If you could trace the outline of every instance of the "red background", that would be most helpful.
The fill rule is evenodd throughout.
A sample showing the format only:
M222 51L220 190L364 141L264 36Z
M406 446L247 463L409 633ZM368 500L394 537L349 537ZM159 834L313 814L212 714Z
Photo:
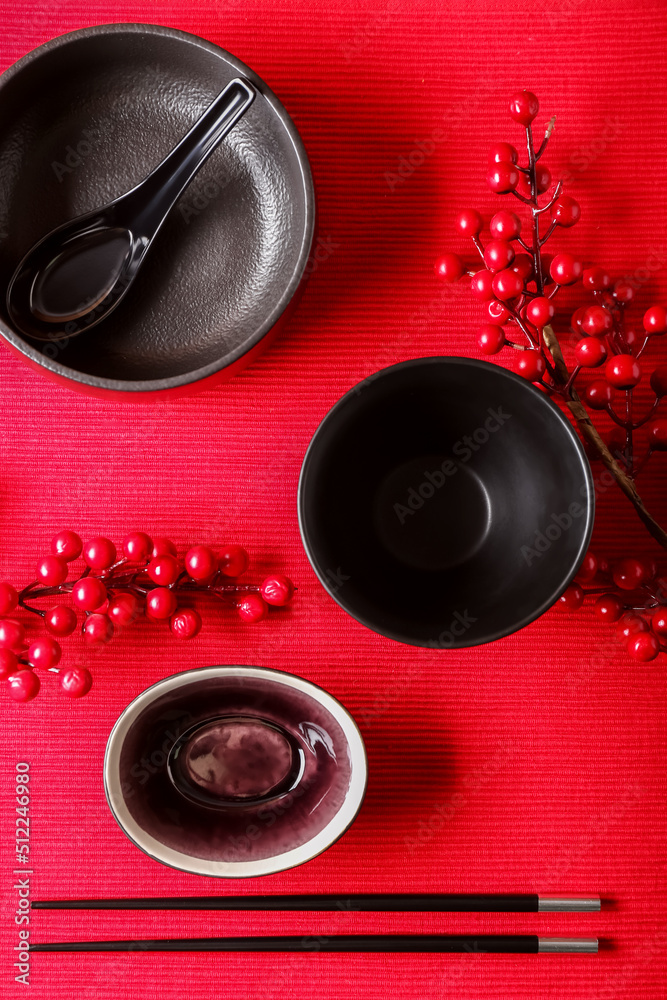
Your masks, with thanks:
M494 140L522 141L505 108L513 90L530 86L541 98L540 124L558 114L547 162L555 173L567 173L584 218L557 244L640 280L637 315L651 302L667 300L665 21L663 4L550 0L547 8L524 2L317 3L247 0L222 4L57 3L51 7L1 2L2 69L55 34L107 21L145 21L180 27L218 43L251 65L284 100L309 150L318 193L319 231L332 250L319 264L289 329L259 361L228 385L182 401L149 405L96 402L55 386L1 349L0 577L23 584L61 526L118 540L134 527L187 543L237 541L250 548L255 580L269 567L285 570L300 588L291 610L253 628L212 610L197 641L182 645L154 625L136 625L95 655L66 640L68 662L90 662L96 685L84 701L68 703L50 683L29 706L16 706L4 695L0 778L2 866L2 991L8 998L26 994L13 980L13 777L18 759L32 764L32 898L137 894L398 890L598 892L608 900L602 915L175 915L33 914L33 940L250 933L323 934L372 930L528 932L601 936L606 947L596 956L32 956L31 991L37 997L231 998L380 996L431 997L656 997L664 995L667 942L665 887L665 659L635 665L586 607L568 618L554 610L519 634L487 647L452 653L415 649L376 636L347 617L320 588L300 546L295 501L299 465L317 423L345 390L377 368L417 355L471 353L480 310L463 286L438 286L431 268L438 251L464 248L451 223L457 207L476 206L488 213L501 203L485 187L487 147ZM241 883L217 882L175 872L148 859L126 840L106 808L100 774L106 737L119 712L143 687L176 670L215 663L245 663L281 667L318 682L340 698L360 722L370 755L368 798L354 826L329 852L293 872ZM594 547L605 555L652 549L627 502L611 488L600 499ZM439 127L447 133L411 175L391 189L389 174ZM664 477L658 457L645 490L664 520Z

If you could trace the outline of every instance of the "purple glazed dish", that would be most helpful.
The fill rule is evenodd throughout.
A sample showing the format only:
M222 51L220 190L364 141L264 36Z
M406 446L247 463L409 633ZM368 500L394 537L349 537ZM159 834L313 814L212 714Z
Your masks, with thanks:
M121 714L109 738L104 765L105 792L113 815L127 836L142 850L156 860L186 872L217 877L245 877L274 873L300 864L320 854L344 833L360 809L366 788L367 766L363 740L353 719L334 697L304 679L275 670L242 666L216 666L174 674L142 692Z

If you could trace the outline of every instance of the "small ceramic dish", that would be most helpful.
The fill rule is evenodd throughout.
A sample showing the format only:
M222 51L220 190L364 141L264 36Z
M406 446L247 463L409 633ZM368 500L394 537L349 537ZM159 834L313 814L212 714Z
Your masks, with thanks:
M337 700L317 686L297 676L270 669L241 666L216 666L180 673L164 679L140 694L121 714L109 737L104 766L105 790L109 806L120 827L136 845L155 860L187 872L209 876L246 877L273 873L305 863L332 845L352 823L362 803L368 778L364 743L353 719Z
M255 357L286 318L304 279L314 231L314 190L307 155L294 124L278 98L250 68L214 44L176 29L142 24L113 24L91 27L53 39L11 66L0 79L0 334L25 361L69 387L95 395L132 399L187 394L230 377ZM22 336L9 322L5 294L14 269L29 248L55 227L104 205L140 182L174 147L223 88L235 77L246 77L259 92L251 108L210 157L170 213L133 289L102 324L68 341L45 343Z
M299 486L299 516L303 543L313 568L330 595L356 620L388 638L423 647L452 648L478 645L513 633L538 617L554 603L575 576L590 540L594 515L594 490L589 464L574 429L557 407L540 391L519 376L486 362L454 357L415 359L380 371L349 391L322 420L305 455Z

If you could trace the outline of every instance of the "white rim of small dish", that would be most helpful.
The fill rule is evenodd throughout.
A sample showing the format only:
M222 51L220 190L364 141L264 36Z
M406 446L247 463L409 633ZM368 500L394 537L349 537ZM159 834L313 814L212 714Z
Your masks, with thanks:
M364 798L367 782L367 758L362 736L353 718L337 699L315 684L295 675L270 668L231 665L199 668L178 673L155 683L140 694L126 707L116 722L108 739L104 762L104 785L107 802L116 821L128 838L141 850L156 861L186 872L212 877L244 878L275 873L300 865L316 857L339 839L356 817ZM245 862L212 861L193 857L169 847L143 830L128 810L122 792L119 765L123 744L130 728L142 711L158 697L197 681L229 676L231 671L235 677L263 678L299 691L315 700L333 716L343 731L349 750L351 771L349 786L341 808L325 827L304 844L289 851L266 858Z

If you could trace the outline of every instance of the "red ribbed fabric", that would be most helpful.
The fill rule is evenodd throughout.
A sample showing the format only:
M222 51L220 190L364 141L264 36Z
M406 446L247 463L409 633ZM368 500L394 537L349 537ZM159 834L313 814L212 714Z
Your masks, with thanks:
M300 587L291 610L254 627L212 610L195 642L181 644L157 626L138 624L94 655L77 639L64 640L68 662L90 662L95 686L87 699L70 703L48 684L34 703L17 707L4 694L0 778L2 869L2 993L57 1000L114 996L149 1000L342 997L581 998L662 997L667 970L665 819L665 658L636 665L587 607L566 617L554 610L517 635L483 648L444 653L395 644L355 624L321 589L300 546L296 508L297 479L305 449L319 421L345 390L379 367L418 355L472 354L481 309L463 286L438 285L432 262L444 249L465 249L451 222L458 207L476 206L486 214L508 205L485 187L490 142L523 138L505 110L512 91L529 86L542 100L541 120L558 116L546 161L582 205L582 221L556 245L641 280L636 315L667 296L667 95L665 88L667 25L662 4L553 0L545 8L519 0L340 2L55 3L3 3L1 69L55 34L108 20L163 23L196 33L225 47L253 67L281 97L305 139L317 185L320 238L327 243L290 328L258 362L226 386L185 400L152 406L94 401L55 386L0 348L0 578L23 583L60 527L120 539L133 527L187 543L237 541L249 547L256 580L269 567L286 571ZM364 807L350 831L324 855L294 871L242 884L203 879L163 868L135 849L116 826L103 797L102 766L106 739L118 714L142 688L176 670L216 663L252 663L296 672L331 690L359 720L370 756L370 782ZM31 763L31 892L33 898L228 892L483 891L597 892L614 902L601 915L107 914L34 913L30 923L32 940L263 933L326 934L376 930L599 935L609 945L597 956L149 955L33 955L29 990L14 980L18 937L13 784L17 760ZM612 487L600 496L594 548L606 555L656 552L627 502ZM644 492L666 521L664 464L657 456Z

